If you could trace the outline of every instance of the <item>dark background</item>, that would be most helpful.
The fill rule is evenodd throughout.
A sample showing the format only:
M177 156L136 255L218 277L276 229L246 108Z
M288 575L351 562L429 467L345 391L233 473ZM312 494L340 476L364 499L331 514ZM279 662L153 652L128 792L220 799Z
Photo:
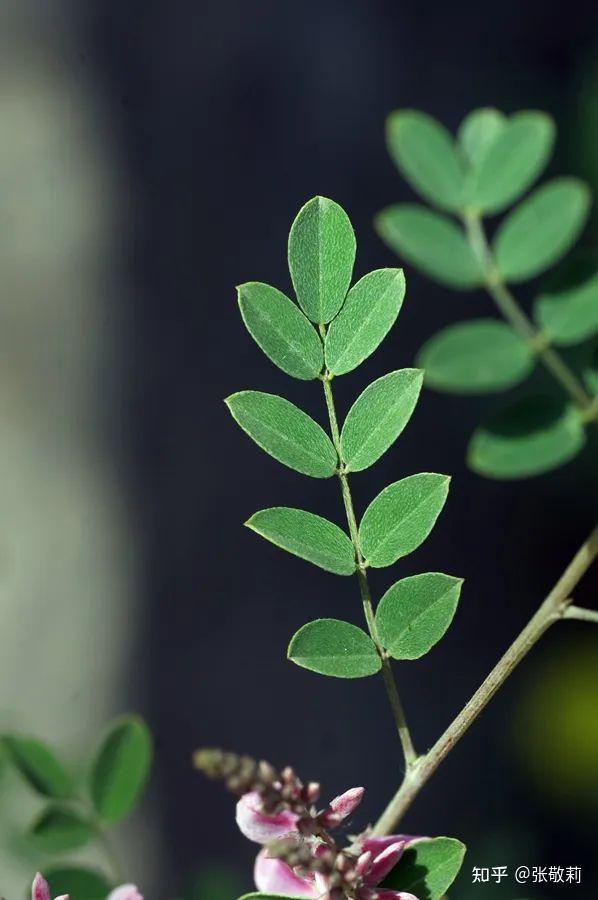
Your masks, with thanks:
M344 682L316 677L285 662L285 645L297 626L323 614L361 622L357 586L278 551L241 526L250 513L271 505L299 505L343 522L337 484L302 478L261 453L233 424L221 399L237 389L254 388L283 394L325 421L319 386L292 381L268 363L245 331L236 307L234 285L256 278L289 290L285 256L288 227L300 205L318 192L338 200L353 220L358 240L356 275L397 262L371 229L375 211L411 194L386 155L383 133L385 116L395 107L413 106L430 112L453 130L472 107L491 104L508 112L536 106L553 114L560 130L552 171L593 177L588 121L596 42L596 4L504 0L499 4L447 4L381 0L133 2L100 2L81 35L82 65L94 67L118 142L122 172L142 211L122 256L133 299L124 316L127 363L115 399L114 443L144 526L145 609L130 700L146 714L159 742L154 786L168 858L160 885L145 886L152 896L179 891L184 877L214 858L239 868L248 885L253 848L236 832L231 798L193 772L189 758L196 745L217 745L295 765L305 778L322 780L326 797L357 783L369 789L357 827L376 817L400 777L400 752L380 680ZM466 578L460 610L447 638L422 661L396 666L417 746L423 749L444 729L530 615L591 527L595 502L590 450L563 470L519 484L494 483L470 474L462 461L467 437L492 399L453 398L426 392L404 437L374 468L353 478L358 511L388 482L417 471L438 470L454 476L449 502L432 536L415 554L372 579L378 595L398 576L436 569ZM406 831L457 835L473 843L507 834L520 864L583 865L586 884L542 890L538 896L593 897L596 817L550 797L532 784L513 746L514 712L524 685L534 680L543 660L585 638L569 623L545 639L441 768L407 816ZM383 346L360 369L338 382L337 397L341 412L372 378L410 363L423 340L447 322L492 312L483 294L456 294L435 286L407 267L408 294L397 325ZM469 856L467 866L507 863L503 853ZM513 897L522 893L511 881L496 896ZM592 586L587 580L578 600L591 604Z

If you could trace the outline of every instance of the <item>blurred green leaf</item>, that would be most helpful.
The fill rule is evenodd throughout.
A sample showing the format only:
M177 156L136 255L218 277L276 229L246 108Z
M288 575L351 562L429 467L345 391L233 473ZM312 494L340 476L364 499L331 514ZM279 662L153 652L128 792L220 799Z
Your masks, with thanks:
M476 288L483 283L484 275L479 263L462 230L450 219L417 204L399 204L387 208L378 214L375 221L377 232L387 245L401 257L435 280L450 287L464 290Z
M390 114L387 121L387 145L392 159L411 186L425 198L439 207L452 211L459 210L464 204L464 171L451 135L441 124L426 114L415 110L399 110Z
M308 415L286 399L278 396L257 391L246 390L231 395L225 401L238 424L263 450L288 467L311 477L326 478L333 475L338 463L337 455L330 439L321 427Z
M590 349L588 360L584 366L583 377L586 385L591 394L598 396L598 341Z
M516 401L497 413L475 431L469 444L467 457L470 467L479 474L498 479L516 479L540 474L551 470L569 461L580 451L585 442L585 434L579 413L575 407L551 397L533 396Z
M302 898L294 898L287 895L277 895L258 893L249 893L251 894L246 894L239 898L239 900L302 900Z
M420 840L407 848L398 863L383 883L383 888L413 893L417 896L418 900L440 900L454 881L462 865L466 849L465 845L456 839L445 837Z
M315 379L323 368L323 349L321 340L313 326L297 306L279 290L266 284L254 282L239 286L238 291L238 301L243 320L248 330L259 346L274 364L291 376L303 380Z
M323 197L315 197L302 207L293 224L289 235L288 252L289 267L298 302L307 316L314 322L324 324L334 318L344 302L351 280L356 248L355 237L351 223L345 211L335 202Z
M91 793L94 806L99 818L106 823L112 823L120 820L131 812L145 786L151 768L152 756L152 739L144 720L137 716L128 716L119 719L114 723L99 750L92 769L90 783Z
M19 735L4 735L1 741L8 758L23 777L34 790L46 797L58 799L66 798L73 792L73 783L71 777L50 749L40 741Z
M108 893L112 890L113 886L103 874L94 870L81 867L71 867L63 866L44 872L45 877L48 882L52 896L69 895L74 900L106 900Z
M554 141L555 129L553 121L545 113L534 111L523 111L511 116L496 132L494 139L488 143L484 152L480 154L471 179L471 193L468 199L474 207L483 213L497 213L511 204L537 179L548 162Z
M453 619L457 606L463 580L439 573L427 573L405 578L392 585L382 598L376 612L376 624L381 645L396 659L416 659L424 655L442 638Z
M393 444L408 422L418 401L424 373L417 369L403 369L388 374L378 379L368 386L358 398L349 411L341 432L341 452L348 471L360 471L372 465Z
M534 313L537 323L556 345L571 345L584 341L598 332L598 259L587 256L574 258L565 263L535 301Z
M468 114L461 124L458 131L458 141L465 157L470 165L474 167L478 165L489 147L494 141L505 125L507 120L503 113L493 108L488 107L474 110Z
M299 666L320 674L342 678L357 678L373 675L381 669L381 661L373 641L363 630L350 623L334 619L319 619L303 626L292 638L288 648L288 658Z
M405 279L402 269L380 269L367 274L351 288L340 312L330 324L325 343L326 364L330 372L336 375L345 374L360 365L379 345L394 323L401 307L405 292Z
M184 893L185 900L229 900L238 895L239 891L243 889L243 884L240 874L233 870L230 863L223 862L219 863L209 863L203 866L197 873L192 876Z
M68 852L84 846L90 842L94 836L94 829L92 824L76 812L67 807L52 805L47 807L36 819L29 829L28 834L36 848L46 853L59 853Z
M416 549L430 533L447 498L450 480L448 476L432 473L422 473L407 477L388 486L371 502L364 514L359 531L362 552L369 565L377 568L387 566Z
M535 361L531 347L506 324L496 319L481 319L454 324L437 333L423 345L416 362L425 372L425 385L441 391L468 394L495 392L511 387L526 378L534 367Z
M559 178L551 181L536 190L517 207L501 224L495 236L493 243L496 264L500 274L506 281L518 282L533 278L558 261L574 243L582 230L589 211L590 195L588 188L583 182L573 178Z
M353 546L347 535L335 524L313 513L288 507L276 507L257 512L246 522L247 526L277 546L330 572L341 575L351 575L355 570L355 558Z

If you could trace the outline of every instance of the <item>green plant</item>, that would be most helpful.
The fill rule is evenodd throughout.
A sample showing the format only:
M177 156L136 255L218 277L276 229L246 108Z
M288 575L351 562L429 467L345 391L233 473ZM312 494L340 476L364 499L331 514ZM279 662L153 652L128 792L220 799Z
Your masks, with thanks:
M426 384L433 389L461 394L498 393L524 383L523 391L496 410L473 432L467 452L468 465L481 474L500 479L528 477L556 468L576 456L585 444L587 428L598 421L597 377L598 365L598 261L594 253L575 253L537 290L531 319L515 297L510 286L532 280L562 260L583 231L590 205L590 189L576 178L554 178L528 195L503 219L489 242L483 220L504 212L532 186L549 161L556 132L552 121L544 112L524 111L508 116L487 107L471 112L460 125L456 140L437 122L423 113L407 109L391 113L387 123L387 143L392 160L413 188L437 210L409 202L391 206L376 216L377 232L401 257L441 284L457 290L485 289L505 320L483 318L451 325L432 337L421 350L417 361L426 371ZM545 383L529 380L538 362L550 378Z
M367 631L350 622L324 618L306 624L291 638L287 657L296 664L323 675L350 679L381 674L395 722L405 762L405 775L399 789L369 834L373 840L390 833L431 775L531 647L551 624L564 618L595 619L598 614L571 606L571 592L598 554L598 530L591 534L535 615L466 706L427 753L416 753L390 660L414 660L427 653L448 629L457 608L462 579L438 573L421 574L395 582L375 606L368 582L368 568L388 567L417 548L430 533L447 498L449 477L433 473L409 475L383 489L358 519L351 496L350 477L373 465L396 441L415 409L424 374L418 369L403 369L383 376L364 389L339 425L332 389L334 379L356 369L378 346L397 319L406 288L401 269L372 271L351 287L356 242L348 216L335 202L317 196L301 209L289 234L288 258L297 304L272 286L254 282L239 287L239 303L243 319L255 341L274 364L295 378L321 382L327 412L329 433L303 411L282 397L249 390L232 395L226 402L237 423L266 452L290 468L314 478L337 477L349 532L309 511L277 506L254 514L245 524L272 543L334 574L357 577ZM251 813L263 816L285 808L284 775L271 774L264 782L254 762L206 750L195 761L207 773L224 779L236 793L267 797L271 785L277 785L269 806ZM441 837L434 843L417 845L395 866L387 886L398 892L416 889L405 873L415 866L419 874L418 897L435 900L443 895L458 871L457 865L448 883L436 884L434 863L419 860L443 847L452 854L456 844ZM309 812L300 782L294 795L301 822L300 832L313 833L327 843L330 837L319 814ZM446 203L453 195L450 180L438 169ZM294 850L270 851L287 861L295 859ZM430 138L428 134L416 154L424 158ZM475 269L473 254L468 265ZM275 897L264 893L251 897Z
M119 864L111 845L109 830L132 812L142 793L150 772L152 756L152 741L146 725L138 716L124 716L111 723L92 759L86 779L81 783L50 747L39 739L17 733L3 734L0 738L0 749L8 763L18 772L28 787L42 799L44 804L23 835L23 842L40 863L49 860L46 876L54 895L70 893L76 900L97 900L106 896L122 878ZM95 844L107 860L108 873L59 858L64 855L79 852Z

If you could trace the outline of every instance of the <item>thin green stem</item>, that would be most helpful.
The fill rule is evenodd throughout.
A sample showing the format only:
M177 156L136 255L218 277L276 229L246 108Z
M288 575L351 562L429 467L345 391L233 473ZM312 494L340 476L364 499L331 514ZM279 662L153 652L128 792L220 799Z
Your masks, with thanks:
M598 624L598 611L588 609L575 606L569 606L564 613L564 618L590 622Z
M338 476L351 540L353 545L357 566L357 574L364 614L370 635L377 649L382 665L381 671L387 694L401 743L407 771L415 765L417 756L407 723L405 714L389 660L379 640L376 625L373 604L366 571L367 567L361 551L357 521L348 479L341 453L340 434L331 385L331 376L326 372L322 377L323 386L333 442L339 458ZM326 333L323 325L320 330L323 337Z
M384 835L392 832L415 798L441 763L479 715L518 665L548 628L555 622L570 616L567 611L571 606L572 601L571 592L598 556L598 528L595 528L568 566L563 574L529 622L469 701L429 751L418 759L413 768L407 772L405 779L372 830L374 835ZM592 611L580 610L584 615Z
M545 367L556 381L586 415L588 421L596 417L592 399L585 390L577 377L556 350L550 346L542 333L537 330L501 277L496 266L479 215L469 214L464 217L464 222L468 239L472 249L483 268L485 288L506 320L521 337L529 343Z
M72 798L73 803L79 805L87 818L103 854L110 869L115 884L124 881L124 874L118 857L102 824L99 820L95 811L91 806L88 800L83 795L77 795Z
M99 823L95 823L95 831L98 841L102 848L105 857L111 869L115 883L120 883L124 881L124 877L120 862L114 850L107 834Z

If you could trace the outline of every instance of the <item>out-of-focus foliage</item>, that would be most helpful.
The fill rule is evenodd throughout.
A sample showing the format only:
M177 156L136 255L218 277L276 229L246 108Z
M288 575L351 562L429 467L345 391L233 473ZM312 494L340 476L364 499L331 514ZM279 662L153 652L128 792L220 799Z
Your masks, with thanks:
M403 109L389 115L387 133L390 156L413 189L443 213L410 202L391 206L379 213L375 221L380 236L400 256L432 278L453 289L486 288L507 321L475 320L451 325L432 337L421 350L417 363L426 370L426 385L437 390L463 394L498 393L524 383L541 361L555 380L545 395L525 386L515 400L510 398L473 435L466 458L474 470L491 478L514 479L539 474L560 466L577 455L585 443L584 430L598 418L593 381L580 369L572 371L550 346L575 345L593 339L598 332L598 288L595 253L586 257L582 265L567 261L538 291L533 313L537 327L518 305L507 285L532 279L559 263L578 238L590 213L590 191L576 178L555 178L521 198L540 176L551 156L556 128L546 114L528 110L509 116L489 108L472 111L462 122L455 139L428 115ZM518 205L505 215L489 243L482 227L483 218L501 213L518 200ZM556 388L558 401L550 396Z

